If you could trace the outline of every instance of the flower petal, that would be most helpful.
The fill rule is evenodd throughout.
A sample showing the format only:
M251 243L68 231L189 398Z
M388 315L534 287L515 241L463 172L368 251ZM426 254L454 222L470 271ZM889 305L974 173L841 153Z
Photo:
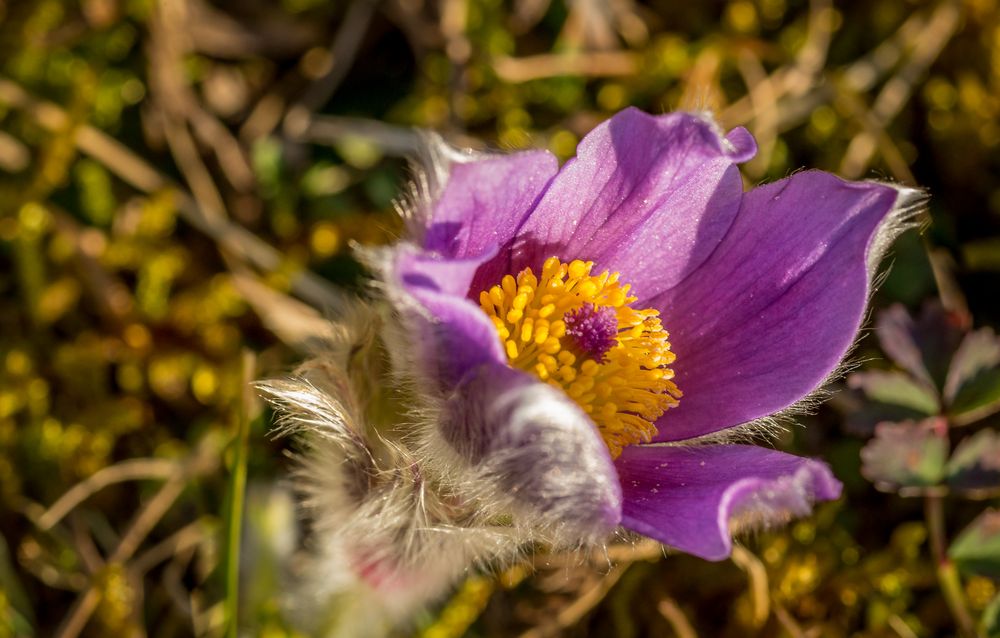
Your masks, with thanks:
M776 413L806 396L835 371L854 339L862 320L881 251L915 211L920 192L876 183L851 183L824 172L804 172L747 193L734 225L710 258L686 280L651 302L660 310L677 356L677 384L685 394L680 406L660 417L658 440L677 440L703 435Z
M683 446L634 446L626 448L616 465L622 484L624 502L622 525L682 551L710 560L721 560L731 553L733 528L784 522L793 517L808 514L814 501L836 499L842 487L824 463L754 446L739 445Z
M543 191L558 170L558 160L548 151L527 151L507 155L493 154L463 155L453 150L446 155L451 163L444 172L446 181L433 202L422 243L424 248L449 257L464 258L479 255L494 246L502 246L510 241L528 213L533 209Z
M595 128L578 146L578 155L563 167L519 232L509 273L527 266L538 268L546 257L593 260L602 269L618 270L642 297L650 297L681 280L708 257L728 229L738 209L743 186L735 163L748 160L757 150L750 134L740 128L723 138L714 123L703 117L685 113L653 116L628 108Z
M594 425L576 404L562 392L505 365L484 365L467 376L446 401L441 422L441 436L463 461L473 466L497 494L480 496L480 501L512 499L519 514L516 524L560 530L561 543L600 542L617 527L621 516L621 490L610 456Z
M488 362L505 363L506 357L495 328L480 308L464 297L477 267L497 253L495 249L473 258L458 260L444 259L404 244L394 248L383 276L389 297L403 322L406 333L397 337L407 342L406 347L395 348L394 356L412 349L414 361L402 369L414 369L419 381L426 381L431 389L448 393L467 372Z

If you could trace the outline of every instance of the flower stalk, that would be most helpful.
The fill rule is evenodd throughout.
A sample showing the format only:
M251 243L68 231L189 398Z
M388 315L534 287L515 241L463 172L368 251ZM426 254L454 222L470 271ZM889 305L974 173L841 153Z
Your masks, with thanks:
M961 580L955 564L947 557L947 540L944 517L944 494L930 493L925 496L925 517L929 531L931 552L939 585L951 614L961 635L967 638L978 637L966 602Z

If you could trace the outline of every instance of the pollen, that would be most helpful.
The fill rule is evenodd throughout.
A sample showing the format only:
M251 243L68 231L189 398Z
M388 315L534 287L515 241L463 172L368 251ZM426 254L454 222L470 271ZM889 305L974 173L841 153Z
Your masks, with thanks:
M657 432L656 422L669 408L677 406L682 394L673 381L674 373L669 366L676 360L656 309L632 309L637 298L630 294L631 286L620 282L620 274L606 271L592 276L593 262L578 260L565 263L553 256L545 261L539 276L527 267L516 276L506 275L499 284L479 293L480 306L493 322L511 364L564 391L590 416L615 459L625 446L650 442Z

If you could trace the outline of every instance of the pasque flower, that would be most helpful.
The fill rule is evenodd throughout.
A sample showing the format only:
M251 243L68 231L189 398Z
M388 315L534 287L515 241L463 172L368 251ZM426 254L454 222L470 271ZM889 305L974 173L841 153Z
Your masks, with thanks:
M503 555L504 540L543 540L565 546L603 542L622 527L709 560L727 557L735 528L779 522L808 512L815 501L837 498L841 486L824 463L745 443L799 405L835 373L859 330L880 258L893 238L916 216L922 193L882 182L848 182L826 173L809 170L745 192L737 164L753 157L756 143L744 128L723 134L708 116L683 113L652 116L630 108L598 126L579 145L577 155L562 166L545 150L492 155L462 152L431 139L411 196L404 206L409 236L395 246L369 254L386 308L372 324L406 416L378 434L435 498L435 508L421 510L424 531L438 525L471 548L466 556ZM456 530L490 530L473 544ZM344 390L325 383L327 396L344 396ZM361 426L350 445L371 433ZM378 454L357 453L363 466Z

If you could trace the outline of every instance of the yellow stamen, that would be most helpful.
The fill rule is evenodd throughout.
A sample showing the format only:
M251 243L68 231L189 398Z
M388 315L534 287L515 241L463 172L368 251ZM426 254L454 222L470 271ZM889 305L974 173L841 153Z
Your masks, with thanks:
M655 309L636 310L629 306L638 298L629 294L630 286L619 282L619 273L603 272L595 277L590 274L594 263L575 260L567 264L552 256L545 261L538 277L528 267L515 277L507 274L499 284L479 293L480 304L495 326L511 364L566 392L594 420L613 458L618 458L624 446L651 441L657 432L655 421L668 409L677 405L682 394L673 381L674 373L668 366L676 359ZM605 351L590 352L566 327L580 309L615 317L617 325Z

